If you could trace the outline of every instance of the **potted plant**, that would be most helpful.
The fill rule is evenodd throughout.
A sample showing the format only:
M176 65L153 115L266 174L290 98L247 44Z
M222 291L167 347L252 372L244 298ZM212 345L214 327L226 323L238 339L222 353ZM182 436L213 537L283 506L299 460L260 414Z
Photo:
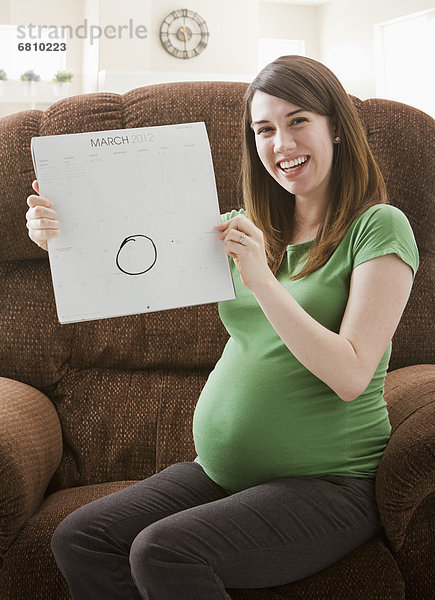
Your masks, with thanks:
M60 70L54 75L53 82L53 87L54 91L57 96L63 96L67 95L70 85L70 83L73 77L73 73L64 70Z
M20 78L22 82L22 89L24 95L36 95L36 83L40 80L40 76L32 70L28 70L21 75Z
M2 69L0 69L0 94L3 94L4 90L4 83L2 83L8 79L7 76L6 72Z

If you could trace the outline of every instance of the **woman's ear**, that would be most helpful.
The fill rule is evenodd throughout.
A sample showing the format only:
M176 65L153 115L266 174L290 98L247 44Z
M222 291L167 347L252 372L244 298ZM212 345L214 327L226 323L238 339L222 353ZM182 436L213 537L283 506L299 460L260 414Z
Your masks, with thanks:
M331 137L334 144L338 144L341 142L340 133L340 128L339 128L337 119L331 119L330 121L330 125Z
M330 121L330 126L331 136L333 140L338 136L339 136L338 127L338 123L336 119L335 118L331 118Z

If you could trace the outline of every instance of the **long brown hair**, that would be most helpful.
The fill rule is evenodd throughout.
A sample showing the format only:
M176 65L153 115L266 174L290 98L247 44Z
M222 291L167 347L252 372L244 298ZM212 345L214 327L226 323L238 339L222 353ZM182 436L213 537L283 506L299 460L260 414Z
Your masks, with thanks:
M330 198L324 220L306 257L306 261L299 273L289 279L299 279L310 274L325 264L338 246L353 220L374 204L387 203L385 183L367 142L365 132L352 101L337 78L327 67L315 60L297 55L280 57L265 67L249 86L245 95L245 106L243 124L243 150L241 178L245 208L248 216L263 233L269 268L276 273L285 255L286 247L294 232L294 196L280 186L269 174L261 162L256 149L254 133L251 127L251 105L254 93L258 90L292 103L301 108L330 118L340 139L340 143L334 145L332 168L330 178Z

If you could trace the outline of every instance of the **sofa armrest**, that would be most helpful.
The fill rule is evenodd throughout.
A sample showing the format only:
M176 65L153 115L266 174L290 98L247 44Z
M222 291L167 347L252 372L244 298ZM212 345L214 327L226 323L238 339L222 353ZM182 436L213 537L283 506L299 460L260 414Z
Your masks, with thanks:
M62 453L62 433L56 410L50 400L41 392L26 384L0 377L0 557L5 553L26 521L36 512L49 482L60 461Z
M435 476L433 459L435 432L434 402L435 398L435 365L416 365L396 370L388 374L385 383L385 396L392 426L392 434L379 466L376 481L376 495L381 521L392 549L397 552L403 545L406 537L408 525L413 514L426 497L435 490Z

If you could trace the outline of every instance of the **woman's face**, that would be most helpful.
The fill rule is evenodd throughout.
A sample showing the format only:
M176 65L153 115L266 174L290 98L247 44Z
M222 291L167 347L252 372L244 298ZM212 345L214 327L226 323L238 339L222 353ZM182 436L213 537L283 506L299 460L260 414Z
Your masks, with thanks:
M328 199L328 186L331 172L333 155L333 127L329 118L306 110L287 101L257 90L254 94L251 105L251 126L254 131L257 151L264 166L273 178L285 189L296 196L297 200L312 200L326 203Z

